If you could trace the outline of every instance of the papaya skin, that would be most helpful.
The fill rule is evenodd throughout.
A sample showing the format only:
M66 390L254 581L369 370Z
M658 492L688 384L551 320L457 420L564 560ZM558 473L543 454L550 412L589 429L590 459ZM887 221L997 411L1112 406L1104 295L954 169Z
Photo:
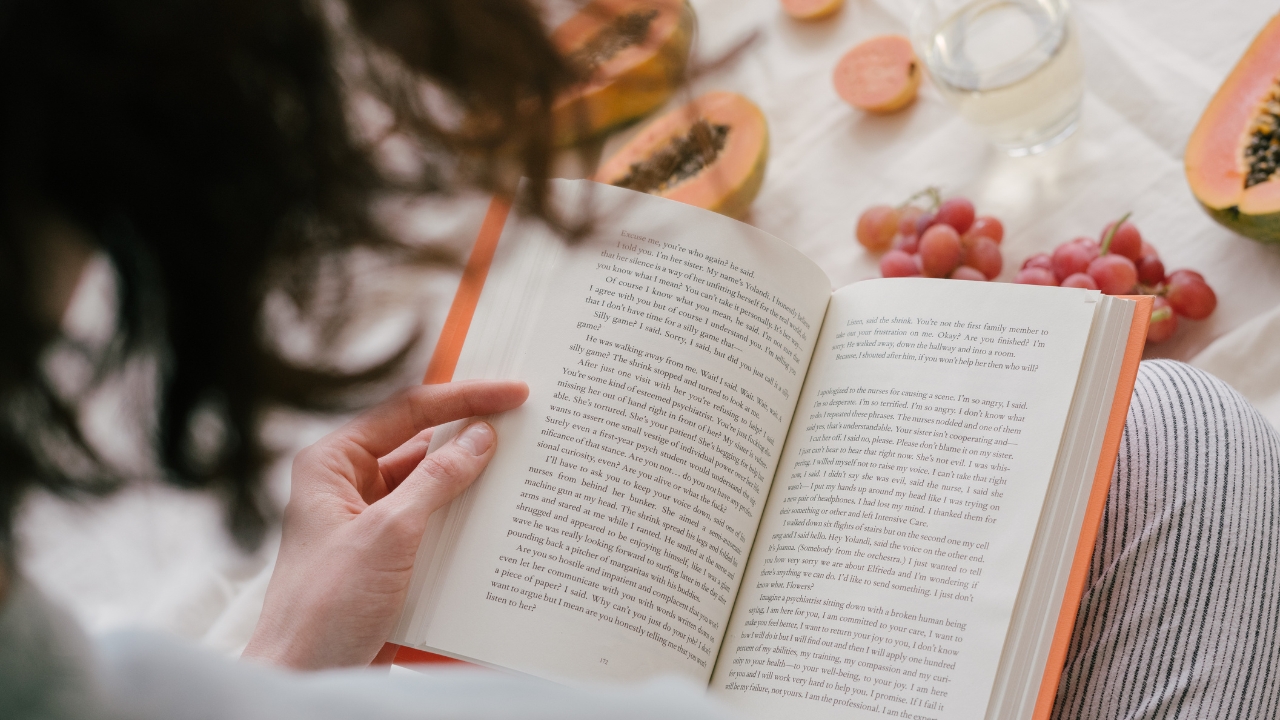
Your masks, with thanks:
M607 134L656 110L668 101L682 80L696 26L694 11L686 0L596 0L582 9L553 32L553 40L567 56L587 41L599 30L599 18L617 16L630 11L652 9L659 11L644 42L624 49L598 67L588 80L562 93L553 105L552 118L556 146L567 147Z
M750 206L758 194L763 184L769 150L769 139L766 133L760 152L750 172L740 185L719 202L708 208L713 211L736 219L742 219L746 214Z
M1189 186L1198 202L1215 221L1236 233L1264 243L1280 243L1280 195L1265 187L1277 182L1275 178L1246 190L1242 151L1251 123L1256 116L1262 102L1280 77L1280 15L1276 15L1260 32L1223 82L1206 108L1189 138L1184 154L1184 169Z
M1233 206L1225 208L1214 208L1201 202L1201 206L1219 224L1236 233L1263 243L1272 244L1280 244L1280 211L1259 215L1242 214L1237 206Z
M632 164L646 160L676 137L685 136L698 118L713 124L722 124L730 127L725 146L711 163L694 175L668 188L653 194L711 210L735 218L743 217L760 190L764 180L770 146L767 120L762 112L753 102L735 93L719 91L709 93L654 119L601 166L593 179L608 184L618 184L629 172Z

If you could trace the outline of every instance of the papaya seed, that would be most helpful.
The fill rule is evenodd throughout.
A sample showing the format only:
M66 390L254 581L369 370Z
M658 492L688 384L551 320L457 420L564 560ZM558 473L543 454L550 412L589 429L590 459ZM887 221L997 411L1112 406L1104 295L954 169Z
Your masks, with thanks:
M696 174L714 161L726 143L730 129L728 125L712 125L700 117L692 126L686 135L674 137L668 144L640 162L631 163L628 174L613 184L641 192L661 192Z
M641 43L647 37L651 23L660 13L655 9L644 11L633 11L617 17L581 47L569 55L566 60L570 66L576 68L584 74L588 74L598 66L615 56L625 48Z
M1244 159L1247 170L1244 187L1248 188L1267 181L1275 174L1280 166L1280 81L1272 87L1266 99L1259 106L1259 113L1251 124L1244 150Z

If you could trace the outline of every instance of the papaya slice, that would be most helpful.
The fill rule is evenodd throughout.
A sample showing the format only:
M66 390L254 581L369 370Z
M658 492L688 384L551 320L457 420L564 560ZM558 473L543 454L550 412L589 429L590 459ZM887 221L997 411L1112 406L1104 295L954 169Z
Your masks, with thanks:
M653 194L740 218L758 193L763 181L769 148L768 126L764 114L753 102L737 93L718 91L706 94L653 120L603 164L595 175L597 181Z
M1238 233L1264 242L1280 242L1280 136L1280 15L1276 15L1262 30L1216 92L1189 138L1184 155L1186 178L1195 197L1216 221Z
M801 20L818 20L832 15L842 7L844 0L781 0L782 7L791 17Z
M695 25L693 10L685 0L593 0L555 29L552 34L552 42L585 80L561 94L553 104L552 116L557 144L566 146L594 137L646 115L664 104L681 81L687 61Z

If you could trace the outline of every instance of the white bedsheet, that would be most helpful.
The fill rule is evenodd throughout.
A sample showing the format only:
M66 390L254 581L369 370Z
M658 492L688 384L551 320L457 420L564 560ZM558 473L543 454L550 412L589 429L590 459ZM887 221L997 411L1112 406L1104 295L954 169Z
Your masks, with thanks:
M1181 155L1186 138L1219 83L1276 7L1260 0L1213 3L1189 0L1083 0L1076 7L1086 65L1087 91L1081 128L1073 139L1037 158L1009 159L990 148L947 107L926 81L916 105L891 117L867 117L838 100L829 81L834 62L846 49L867 36L906 30L909 0L850 0L838 17L811 25L789 21L774 0L692 0L700 19L699 51L710 58L757 29L761 38L737 65L700 79L693 90L732 89L755 99L769 119L773 148L765 184L748 221L792 243L824 267L837 286L876 275L876 261L852 240L857 213L870 204L899 201L927 184L974 199L980 213L999 215L1006 227L1004 279L1009 279L1025 257L1081 234L1096 235L1106 222L1128 211L1171 268L1198 268L1218 292L1219 308L1208 321L1184 324L1176 338L1147 354L1191 361L1230 382L1280 426L1280 251L1237 236L1214 224L1197 206L1183 179ZM233 654L243 646L256 620L274 556L274 539L253 557L243 557L218 533L219 514L211 499L145 486L89 508L74 508L48 498L33 497L21 522L24 571L93 630L138 624L167 629ZM415 234L466 243L478 226L484 203L469 198L444 209L438 201L411 215L409 228ZM435 329L457 278L406 276L385 291L420 309ZM289 443L297 447L323 430L313 424L301 426ZM284 466L272 482L277 497L287 494Z

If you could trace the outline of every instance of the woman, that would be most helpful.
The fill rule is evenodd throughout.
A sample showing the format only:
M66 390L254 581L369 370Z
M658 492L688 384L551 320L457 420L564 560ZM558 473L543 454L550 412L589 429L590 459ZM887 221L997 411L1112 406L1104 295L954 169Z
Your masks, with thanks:
M310 289L341 278L342 255L358 246L405 254L368 215L371 201L391 192L440 192L461 184L508 192L504 179L528 175L534 189L528 212L546 216L550 103L574 76L552 49L534 8L523 0L360 0L316 6L301 0L205 1L33 0L0 6L0 115L4 123L0 170L0 521L5 553L0 575L0 715L5 717L580 716L718 716L724 713L689 686L673 684L590 693L488 674L449 672L393 679L353 670L288 675L265 665L311 670L367 667L387 636L403 599L425 518L476 478L500 440L480 421L435 453L425 454L432 425L516 407L528 390L517 382L470 383L404 390L297 456L279 556L258 627L240 664L224 662L162 638L128 633L89 642L21 576L12 548L13 511L25 491L38 486L71 496L108 493L125 479L80 433L76 415L84 389L61 382L47 361L51 347L80 352L103 377L135 361L155 367L152 410L139 419L156 474L181 486L213 489L227 499L229 530L249 548L273 519L256 487L268 455L257 440L255 419L266 406L330 409L385 375L398 359L356 375L285 361L263 330L262 303L269 293L283 293L322 328L339 325L342 313L326 313ZM1265 717L1276 714L1280 575L1271 569L1277 554L1277 435L1228 387L1183 365L1151 362L1142 369L1088 590L1055 711L1059 717ZM82 258L92 250L107 253L119 278L119 317L113 339L101 347L70 348L58 325ZM413 177L383 175L369 159L372 142L348 125L344 91L371 94L392 110L395 131L417 143L423 170ZM428 111L419 80L428 77L461 111L452 125ZM219 430L210 443L199 419L212 417Z
M352 390L374 388L405 353L356 376L284 360L263 330L263 298L283 293L322 331L342 321L309 296L316 285L343 283L341 258L359 246L415 260L421 251L397 246L368 214L373 201L394 193L444 192L456 183L509 191L500 178L530 176L535 190L529 212L546 215L540 184L547 174L550 101L573 78L551 46L537 12L522 0L366 1L321 6L302 0L143 2L6 2L0 9L2 147L0 208L0 490L0 717L179 717L191 712L229 717L455 714L459 706L478 716L533 704L558 715L597 715L620 704L539 684L418 681L405 696L384 685L335 693L334 687L368 685L367 677L299 679L247 664L224 666L155 638L126 634L91 645L21 577L12 544L13 513L24 491L37 485L72 497L110 492L126 478L81 435L76 412L93 383L73 388L43 359L51 348L81 356L103 378L139 363L155 363L154 410L122 427L154 428L142 443L154 452L153 474L186 487L210 489L227 499L229 531L244 547L256 546L272 516L257 487L268 454L258 441L254 418L266 407L336 410ZM382 645L403 598L425 517L474 479L494 451L494 430L483 422L424 460L431 425L518 406L527 392L522 383L471 383L404 391L300 456L271 601L245 658L297 668L367 666ZM79 347L61 335L59 321L86 254L104 251L119 277L117 333L102 347ZM372 96L396 113L394 131L417 141L424 169L417 177L382 175L370 160L374 141L348 125L347 91ZM420 76L429 76L474 120L451 128L422 108ZM706 703L632 692L625 703L635 715L689 713ZM210 446L198 425L212 416L220 441Z

